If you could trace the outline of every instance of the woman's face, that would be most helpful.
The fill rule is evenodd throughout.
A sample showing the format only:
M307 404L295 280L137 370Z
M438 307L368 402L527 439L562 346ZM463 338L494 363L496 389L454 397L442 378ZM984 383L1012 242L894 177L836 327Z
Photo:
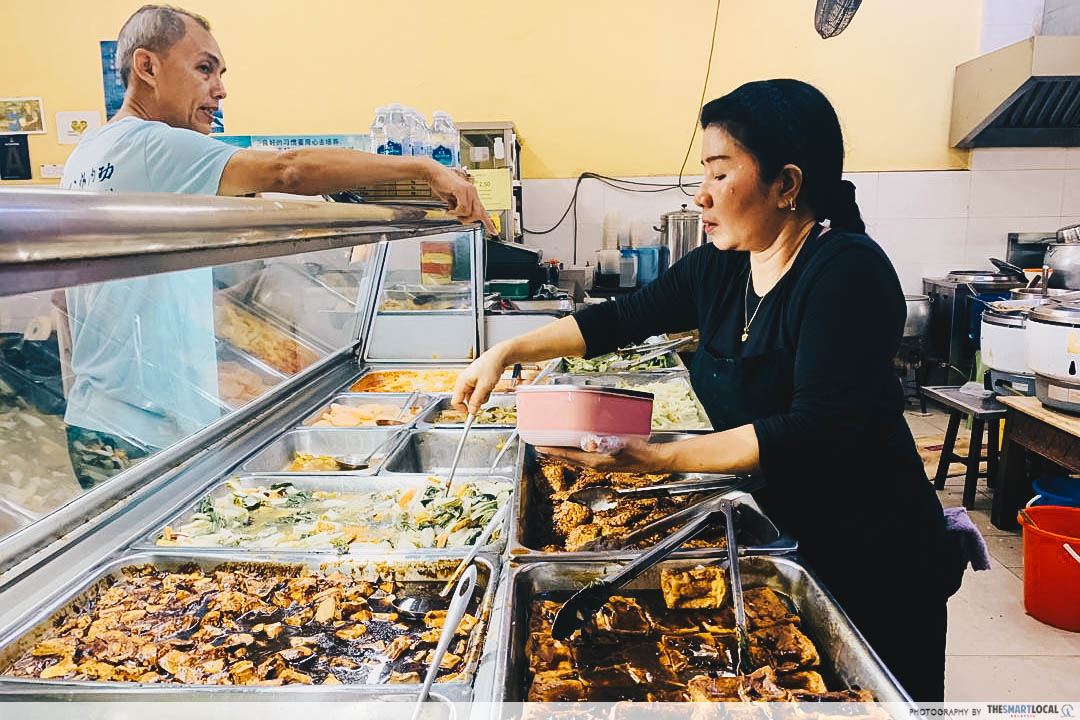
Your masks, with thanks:
M785 215L779 208L780 198L779 183L766 184L762 181L756 159L722 127L710 126L703 131L702 150L702 164L704 168L704 180L693 201L702 209L704 229L711 242L720 250L760 251L770 246L779 233Z

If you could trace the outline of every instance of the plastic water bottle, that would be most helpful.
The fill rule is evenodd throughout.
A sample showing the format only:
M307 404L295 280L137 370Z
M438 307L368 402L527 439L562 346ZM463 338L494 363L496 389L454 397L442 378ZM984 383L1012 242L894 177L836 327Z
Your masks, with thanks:
M455 167L460 165L460 134L454 125L449 114L443 111L437 111L433 113L433 121L430 134L431 156L438 162L446 166Z
M370 144L370 152L377 154L386 154L386 146L387 136L386 127L388 110L384 107L376 108L374 120L371 126L369 138Z
M417 110L413 108L409 108L410 146L410 152L412 155L425 156L430 156L430 146L429 135L425 117Z
M394 102L388 109L386 124L386 151L381 154L401 156L406 153L406 147L409 141L409 131L403 106Z

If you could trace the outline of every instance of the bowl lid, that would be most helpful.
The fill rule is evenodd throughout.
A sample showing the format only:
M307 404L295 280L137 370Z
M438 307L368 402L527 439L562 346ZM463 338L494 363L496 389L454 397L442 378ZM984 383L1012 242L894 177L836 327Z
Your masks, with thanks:
M549 385L530 385L518 387L515 391L517 395L535 393L565 391L574 392L595 393L624 396L652 400L654 395L648 392L636 390L595 385L557 384Z
M1080 303L1047 303L1034 308L1031 312L1032 319L1047 323L1080 326Z
M1027 316L1029 308L995 308L989 308L983 312L981 318L983 322L994 325L1014 327L1025 327Z

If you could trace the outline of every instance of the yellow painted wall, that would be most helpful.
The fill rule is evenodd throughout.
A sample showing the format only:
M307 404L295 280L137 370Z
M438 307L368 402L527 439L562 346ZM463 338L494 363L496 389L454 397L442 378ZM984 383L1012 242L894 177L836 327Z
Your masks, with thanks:
M715 4L710 0L310 0L299 2L277 0L187 0L186 6L209 17L227 63L225 121L229 134L365 133L375 106L396 101L430 112L442 108L460 120L513 119L525 140L524 172L529 178L572 177L585 170L619 176L676 174L697 114ZM813 30L814 0L721 0L720 22L707 95L713 98L748 80L781 76L802 78L822 87L837 107L847 135L849 171L967 168L968 154L947 148L953 67L977 54L981 0L867 0L844 35L823 42ZM54 125L56 111L104 109L98 41L113 38L139 0L4 2L4 42L0 44L0 96L43 96L50 133L29 138L35 179L42 163L64 163L71 146L57 145ZM696 147L688 169L696 173Z

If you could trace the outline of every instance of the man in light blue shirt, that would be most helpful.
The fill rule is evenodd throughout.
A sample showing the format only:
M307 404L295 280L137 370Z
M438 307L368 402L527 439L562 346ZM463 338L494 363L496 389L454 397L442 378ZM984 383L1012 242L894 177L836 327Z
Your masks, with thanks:
M116 58L126 92L123 106L106 125L83 138L66 163L62 187L105 192L163 192L230 195L275 191L312 195L336 192L372 183L400 179L424 179L463 222L481 221L492 231L491 223L472 185L462 175L427 158L379 156L341 148L303 148L282 152L242 150L208 137L214 112L225 95L223 55L204 18L175 7L147 5L135 12L120 29ZM106 282L72 289L68 293L74 379L65 416L72 445L89 437L100 445L119 447L131 455L163 448L216 420L222 412L218 395L211 270L203 269ZM86 487L101 479L101 472L80 472L84 448L71 451L80 482Z

